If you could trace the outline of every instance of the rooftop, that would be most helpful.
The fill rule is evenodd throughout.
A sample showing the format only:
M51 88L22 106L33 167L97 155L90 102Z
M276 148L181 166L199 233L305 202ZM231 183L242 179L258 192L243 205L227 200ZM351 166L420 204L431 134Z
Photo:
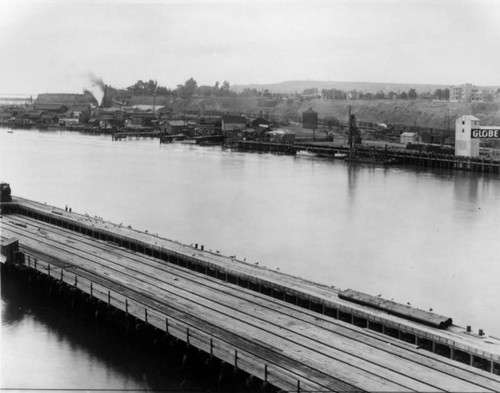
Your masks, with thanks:
M78 94L56 93L44 93L38 95L34 103L37 104L55 103L62 104L66 104L67 106L71 106L81 104L86 104L90 103L95 104L98 102L92 96L83 94Z

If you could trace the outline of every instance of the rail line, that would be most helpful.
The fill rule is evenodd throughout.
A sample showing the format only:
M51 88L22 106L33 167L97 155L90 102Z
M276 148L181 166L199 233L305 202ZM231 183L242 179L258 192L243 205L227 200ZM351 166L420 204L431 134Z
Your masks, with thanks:
M281 325L271 323L266 319L258 318L253 314L241 312L241 309L236 307L231 307L220 302L211 301L215 304L230 309L227 311L217 309L212 306L195 301L188 296L183 296L178 293L175 294L167 288L155 284L147 283L154 288L168 293L174 296L176 295L181 298L209 309L219 314L224 315L234 321L238 321L242 323L242 330L248 330L249 325L250 326L257 330L262 330L273 335L273 332L268 328L264 329L262 325L273 325L279 329L282 329ZM307 346L288 337L282 335L277 337L292 343L327 357L331 360L335 360L346 364L347 365L352 366L349 362L340 360L330 355L325 354L310 346ZM68 253L67 251L56 245L51 245L51 247L58 249L68 254L72 254L90 261L95 264L96 262L84 256L83 257L76 252ZM259 321L260 325L246 321L240 317L236 317L236 314L242 314ZM112 270L115 277L124 275L118 269L107 268L105 264L97 263L107 270ZM206 298L196 293L186 291L186 290L179 286L176 286L177 290L186 292L203 300L207 300ZM139 273L143 276L147 276L152 281L157 281L152 276L143 274L145 272L140 272L136 269L130 269L134 272ZM332 376L319 368L316 370L324 374L325 377L330 377ZM170 302L175 302L176 298L166 299L162 297L160 300ZM290 329L283 329L284 330L296 335L301 336L300 333L295 332ZM359 368L358 372L367 373L371 373L365 369ZM371 372L372 378L376 379L381 378L376 374ZM397 391L407 387L398 384ZM50 243L60 243L55 240L50 239ZM113 261L106 259L107 262L116 265ZM302 339L310 339L306 336L302 335ZM30 236L31 239L37 241L36 237ZM124 282L116 281L122 285L126 285ZM124 276L133 277L132 273ZM265 344L273 344L271 341ZM44 238L46 244L48 239ZM147 281L140 280L145 283ZM283 340L283 345L286 343ZM392 381L386 380L390 383ZM186 310L180 310L184 312Z
M217 324L198 317L194 313L189 313L185 310L171 305L177 299L159 299L161 302L146 295L141 291L135 289L131 289L128 284L124 284L113 279L113 283L123 288L124 285L128 287L126 291L121 290L122 294L125 292L136 294L130 298L144 297L149 299L149 304L154 303L158 311L171 315L176 313L183 316L178 319L185 318L192 320L192 326L202 330L201 325L209 325L213 326L213 330L204 330L208 335L215 336L233 346L238 347L234 342L249 340L245 335L225 331L224 334L217 334L218 329ZM318 369L299 363L302 373L296 373L297 376L304 380L309 380L313 386L318 386L322 388L320 391L331 391L334 377ZM297 367L297 363L290 364L295 360L292 358L284 358L282 354L277 351L270 348L269 345L274 343L259 343L254 340L254 345L262 347L253 352L248 348L241 346L240 349L247 351L260 358L265 362L269 363L271 353L278 358L275 362L276 366L281 367L285 364L289 364L291 368ZM339 384L338 390L361 390L339 380L334 382ZM96 262L86 257L79 256L75 253L69 252L56 245L51 247L61 250L68 255L74 254L79 258L87 259L93 264ZM331 382L329 385L322 385L317 379L312 379L311 376L318 377L318 373L325 379ZM23 234L16 227L10 230L22 236ZM223 339L224 335L234 336L231 340ZM86 271L94 274L92 271L79 267L79 271ZM29 236L33 241L38 241L37 237ZM258 352L268 354L265 358ZM119 292L120 288L116 288L115 291ZM234 307L233 311L238 310ZM57 242L51 239L51 242ZM44 237L45 243L47 239ZM234 337L238 338L235 341ZM231 318L233 316L228 314Z
M367 343L366 336L369 332L365 330L363 339L354 337L360 332L348 324L344 326L336 321L328 321L320 315L308 313L306 319L303 309L298 310L287 303L280 303L271 297L265 297L259 293L246 294L245 290L238 294L234 294L234 286L223 281L171 264L165 265L162 260L146 258L122 249L115 249L109 250L104 246L109 243L95 242L89 238L83 237L78 239L74 236L69 236L67 232L57 227L50 226L50 230L75 240L89 245L120 257L124 255L130 259L160 270L169 273L173 270L185 279L223 294L229 294L229 290L233 290L229 295L250 302L250 296L254 299L260 299L266 301L259 304L262 309L274 310L278 307L288 310L287 314L293 313L293 318L319 327L335 334L385 352L409 361L411 356L407 353L410 349L413 356L411 360L415 362L417 355L424 358L417 362L424 367L433 368L424 362L433 361L433 365L441 364L445 359L441 357L438 361L427 352L417 351L410 344L404 345L400 340L388 340L392 346L397 345L401 350L389 352L380 345L380 337L373 333L373 337ZM458 370L477 376L455 362L452 363L449 370L439 370L445 374L468 381L466 376L460 377L455 374ZM338 329L345 329L346 332L335 331L328 327L318 324L319 320L334 325ZM493 386L481 385L485 389L491 388L500 391L500 383ZM16 216L19 220L27 224L32 225L29 220L23 220L23 216ZM274 308L265 304L272 303ZM222 290L229 287L228 291Z
M316 380L311 377L317 377L317 372L307 366L303 366L301 370L297 370L297 364L291 359L284 357L278 352L267 347L262 347L255 349L256 345L248 345L248 341L243 337L231 332L220 333L220 329L215 325L211 323L188 314L183 310L163 304L155 304L155 300L142 296L137 290L127 290L121 292L136 295L134 301L137 303L148 307L151 312L152 310L167 316L170 321L175 320L181 325L199 332L200 334L198 341L202 340L201 335L211 338L214 338L236 350L241 350L243 354L246 352L253 358L260 360L262 364L266 365L263 371L266 373L267 366L274 365L277 370L286 367L290 369L285 369L288 374L293 374L293 381L310 382L304 389L319 392L346 391L345 387L340 385L346 384L338 380L338 385L333 385L333 381L331 377L327 388ZM173 334L172 330L181 329L170 326L170 330L166 330L166 334ZM347 391L362 391L351 387ZM215 354L216 342L214 342L213 346ZM210 344L212 348L212 340L210 339ZM130 304L129 311L133 306ZM114 293L119 293L117 289Z
M48 240L52 243L52 247L60 250L60 252L72 255L72 254L89 261L93 264L97 263L106 271L111 271L115 277L119 276L121 281L117 281L121 285L127 285L127 278L137 280L137 277L133 276L132 271L147 277L147 280L138 280L155 290L159 290L192 302L192 296L199 298L195 303L202 307L207 307L211 310L235 320L235 311L240 317L236 318L247 327L249 326L248 321L244 317L250 317L258 322L252 322L252 326L260 330L264 330L270 334L277 335L272 331L271 327L276 327L280 330L284 330L309 343L310 344L306 345L296 339L292 340L281 333L278 337L315 352L331 360L343 363L356 368L364 373L372 374L376 379L381 377L377 374L384 375L383 370L387 372L389 364L384 366L377 362L356 356L346 350L328 347L326 353L324 349L319 350L316 344L324 344L320 338L320 334L316 333L314 338L309 334L302 333L299 331L288 328L284 328L285 324L269 322L269 318L259 317L254 314L243 312L241 308L238 308L219 301L209 300L204 296L197 293L188 291L180 286L166 281L162 281L162 286L157 285L158 277L138 270L128 264L135 262L139 262L146 265L155 270L159 270L164 273L172 273L199 286L203 286L211 291L216 291L222 294L227 294L227 290L236 288L231 288L232 285L219 280L215 281L210 278L210 285L201 282L200 273L193 274L191 270L184 270L178 266L162 264L151 258L147 258L112 246L112 251L109 250L109 243L102 242L98 242L94 239L87 241L85 237L79 235L77 239L73 236L68 236L71 232L62 230L49 224L38 225L34 225L32 221L20 216L12 215L8 216L15 218L25 224L40 230L56 233L69 239L74 239L75 244L79 243L83 243L102 252L105 251L107 255L114 255L120 258L121 262L127 263L126 268L132 273L127 273L118 268L111 268L109 265L95 261L91 257L100 258L99 251L95 252L85 252L77 249L74 245L70 244L74 240L69 240L65 243L57 240L48 238L38 233L31 236L27 236L25 231L20 230L15 224L6 223L12 232L16 233L29 238L34 241L39 241L42 239L46 245ZM241 295L230 294L232 297L256 305L261 309L265 308L277 312L277 305L280 305L279 315L278 319L283 317L290 318L289 312L292 310L298 314L299 313L286 303L281 304L272 298L268 299L261 295L255 296L257 294L248 294L239 287L237 287ZM370 335L372 342L368 344L352 337L347 335L347 331L354 332L362 334L352 327L347 328L343 325L344 333L340 333L317 323L312 324L318 329L327 331L372 348L409 361L409 356L403 356L392 351L385 351L375 344L376 338ZM417 384L412 386L420 385L422 378L425 378L425 371L420 377L417 370L412 370L417 372L415 377L410 377L402 372L404 370L392 367L390 371L415 381ZM368 364L375 365L382 370L373 369L373 371L366 370L360 366L352 366L350 361L355 359L360 360L362 364ZM457 376L451 374L458 369L462 371L471 372L460 367L450 366L450 370L445 371L439 370L440 373L457 378ZM435 389L443 389L443 386L435 385L426 381L425 387ZM311 324L311 318L299 317L295 315L293 320L299 320ZM463 392L464 387L477 390L477 385L467 384L460 385ZM338 328L342 325L336 322L328 321L322 317L321 320L324 323L328 322ZM120 267L120 265L108 258L103 258L108 263ZM483 388L495 390L495 388L489 385L485 379ZM164 285L169 285L175 288L178 292L174 293L169 288L165 288ZM349 359L342 360L338 358L341 354L348 355ZM421 359L419 365L430 369L432 367L422 364L425 359ZM176 300L162 297L162 301L172 302ZM394 374L391 379L382 378L394 384ZM467 382L467 378L465 375L457 379ZM255 302L249 299L250 296L259 300L259 302ZM268 306L263 304L264 300L268 301L272 305ZM180 295L179 291L184 291L187 295ZM400 383L399 387L409 387ZM424 358L428 359L431 357L426 354ZM215 288L216 285L226 290ZM360 352L366 355L366 347L365 350ZM267 328L263 329L263 323ZM472 374L477 378L478 374ZM34 222L41 224L38 220ZM324 372L318 368L317 371ZM315 318L319 323L319 318ZM302 308L299 312L303 313ZM83 257L80 253L84 253ZM288 310L287 314L284 310ZM336 354L336 358L332 352ZM127 258L130 262L126 261Z

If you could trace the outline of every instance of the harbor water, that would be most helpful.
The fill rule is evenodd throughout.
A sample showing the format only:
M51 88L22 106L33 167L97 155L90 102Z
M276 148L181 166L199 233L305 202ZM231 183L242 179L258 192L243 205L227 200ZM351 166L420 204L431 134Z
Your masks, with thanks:
M211 250L272 269L343 289L350 288L448 316L461 326L471 325L473 330L483 329L487 335L500 337L500 317L498 313L500 236L500 175L456 171L374 166L327 159L238 152L214 147L203 147L175 143L160 145L157 139L113 142L110 136L92 136L62 131L13 130L0 129L0 178L10 184L14 195L99 217L187 244L197 243ZM23 288L2 288L2 311L0 365L1 388L153 389L167 386L170 391L203 389L193 381L183 381L176 370L152 365L152 360L138 362L118 344L108 346L105 332L85 329L71 316L61 316L24 293Z

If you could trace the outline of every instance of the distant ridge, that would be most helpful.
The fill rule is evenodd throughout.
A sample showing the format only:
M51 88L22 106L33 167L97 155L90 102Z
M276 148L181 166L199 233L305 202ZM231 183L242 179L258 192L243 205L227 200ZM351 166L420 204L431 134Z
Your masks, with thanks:
M259 84L233 85L232 89L239 92L247 88L261 90L267 89L272 92L277 93L300 93L306 89L311 88L316 88L321 92L322 89L331 89L333 88L345 91L355 90L370 93L375 93L382 90L386 93L392 91L397 92L407 91L412 88L416 89L417 93L433 91L437 89L442 89L449 88L451 85L439 84L396 83L357 82L314 81L306 80L299 80L297 81L286 81L277 83L265 84ZM494 86L477 86L486 89L497 88Z

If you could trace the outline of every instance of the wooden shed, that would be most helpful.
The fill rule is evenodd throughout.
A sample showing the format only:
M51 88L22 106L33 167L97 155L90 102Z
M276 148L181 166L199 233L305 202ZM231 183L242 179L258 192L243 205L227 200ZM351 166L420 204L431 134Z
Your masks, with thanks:
M400 136L400 143L406 145L409 143L419 143L421 142L421 138L419 134L414 132L403 132Z

